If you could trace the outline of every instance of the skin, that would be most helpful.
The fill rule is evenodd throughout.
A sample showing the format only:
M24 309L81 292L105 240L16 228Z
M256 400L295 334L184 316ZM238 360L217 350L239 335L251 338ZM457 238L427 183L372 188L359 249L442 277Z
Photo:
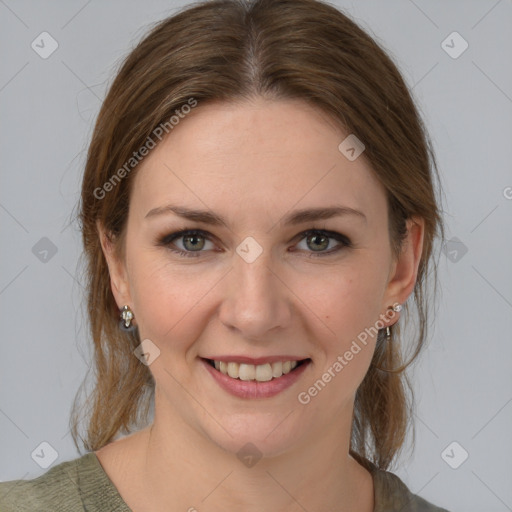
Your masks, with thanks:
M98 226L111 277L112 291L119 307L130 305L142 339L150 339L161 352L149 367L156 382L154 423L145 429L109 444L95 453L127 504L136 512L170 510L319 511L373 511L373 478L348 453L354 395L369 367L377 339L370 336L362 349L306 406L297 401L298 393L308 390L366 328L371 328L394 302L403 304L414 288L423 240L423 221L408 222L408 240L399 259L393 261L389 239L385 193L363 155L350 162L337 148L347 134L320 112L299 100L275 101L256 99L242 103L199 105L139 165L132 192L127 229L125 260L116 260L102 227ZM251 357L287 354L312 360L298 381L275 397L260 399L238 399L220 388L198 359L222 354L245 355ZM285 227L280 220L295 209L342 204L364 212L366 221L350 215ZM199 257L182 257L157 243L159 237L184 229L202 229L211 234L210 240L202 238ZM144 218L150 209L169 204L214 211L226 218L227 228L189 221L172 214ZM309 255L330 252L341 243L329 237L329 245L297 235L311 228L331 230L347 236L354 246L318 258ZM250 264L236 253L237 246L250 235L264 251ZM263 454L253 467L243 465L235 454L249 441ZM175 249L192 251L194 247L182 237L174 241ZM400 318L397 312L385 325L393 325Z

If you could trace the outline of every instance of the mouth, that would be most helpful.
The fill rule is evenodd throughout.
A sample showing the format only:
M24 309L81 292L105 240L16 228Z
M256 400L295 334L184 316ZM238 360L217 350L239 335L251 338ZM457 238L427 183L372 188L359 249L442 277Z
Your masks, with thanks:
M225 361L202 358L206 363L220 373L233 379L241 381L267 382L279 379L288 374L296 372L303 365L311 361L310 358L299 360L276 361L257 365L231 361Z

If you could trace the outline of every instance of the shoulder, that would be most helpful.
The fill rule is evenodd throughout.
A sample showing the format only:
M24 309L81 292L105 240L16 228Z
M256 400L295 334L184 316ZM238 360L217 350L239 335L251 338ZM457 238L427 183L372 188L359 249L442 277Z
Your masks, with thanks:
M0 511L5 512L32 512L38 510L51 510L55 512L68 512L109 510L119 512L129 512L129 508L124 503L106 474L103 470L94 452L90 452L78 458L58 464L39 477L28 480L13 480L0 483Z
M2 512L38 510L42 507L51 507L55 509L82 510L77 484L77 469L79 458L58 464L39 477L29 480L13 480L0 483L0 508Z
M390 472L375 468L371 471L374 479L375 501L375 507L374 512L393 512L397 511L420 512L450 512L445 509L438 507L419 496L411 492L400 478L394 474Z

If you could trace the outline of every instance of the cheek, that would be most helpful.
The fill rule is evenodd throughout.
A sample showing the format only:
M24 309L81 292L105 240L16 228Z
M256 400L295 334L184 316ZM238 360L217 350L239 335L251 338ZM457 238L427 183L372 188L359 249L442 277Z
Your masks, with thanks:
M318 288L310 293L316 297L312 310L322 312L318 315L330 329L335 347L338 350L350 345L351 340L355 339L362 333L374 326L379 318L382 292L380 275L376 269L367 265L363 266L353 266L331 274L329 280L324 283L323 292Z
M179 340L192 339L193 333L184 334L184 329L193 328L199 323L191 321L197 308L200 299L204 294L204 287L208 285L208 278L201 279L192 277L189 272L185 272L177 266L173 266L161 254L151 252L147 254L134 255L130 279L130 288L138 323L141 337L148 338L159 345L172 338L172 348L179 348L180 344Z
M329 404L329 416L335 417L350 401L366 374L372 359L377 338L380 302L379 276L374 272L369 272L368 267L358 270L353 267L349 278L344 272L330 278L328 291L320 296L315 306L325 313L320 316L331 332L327 337L319 336L316 340L318 347L323 354L319 359L307 387L301 390L302 394L299 398L313 402L319 411L326 409L324 404Z

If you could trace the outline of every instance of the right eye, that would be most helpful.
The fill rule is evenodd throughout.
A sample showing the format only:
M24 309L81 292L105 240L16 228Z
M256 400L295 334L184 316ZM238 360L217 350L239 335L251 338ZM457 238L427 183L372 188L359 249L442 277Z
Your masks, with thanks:
M188 230L183 230L166 235L159 240L158 244L168 248L173 252L185 257L198 257L205 245L204 240L210 241L209 233L198 229L193 230L187 229ZM174 241L180 238L185 249L173 248L173 246L176 247Z

